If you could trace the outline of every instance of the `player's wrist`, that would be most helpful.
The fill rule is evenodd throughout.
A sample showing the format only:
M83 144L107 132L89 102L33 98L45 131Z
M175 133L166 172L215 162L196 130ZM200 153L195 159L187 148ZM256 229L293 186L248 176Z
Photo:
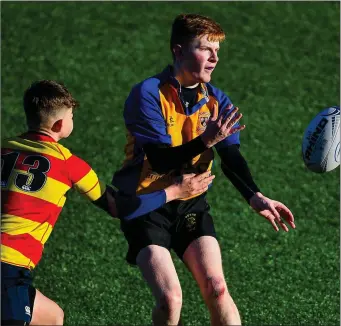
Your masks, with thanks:
M204 133L199 136L202 142L206 148L210 148L214 145L212 141L205 136L205 133Z
M250 197L249 202L251 205L252 201L256 200L254 199L264 198L264 195L260 192L256 192Z
M170 186L164 189L164 190L166 194L166 202L169 202L180 198L181 189L179 184L174 184Z

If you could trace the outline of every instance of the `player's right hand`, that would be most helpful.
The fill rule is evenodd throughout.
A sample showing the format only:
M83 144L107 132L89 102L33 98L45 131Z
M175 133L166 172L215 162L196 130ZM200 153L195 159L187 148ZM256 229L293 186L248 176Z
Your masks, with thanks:
M165 189L167 198L167 202L172 200L185 198L200 194L208 190L208 187L211 183L215 177L215 175L211 175L211 171L207 171L197 175L193 173L189 174L185 174L175 181L175 184L172 185Z
M235 133L244 129L245 125L234 127L235 124L242 118L242 114L237 112L240 108L236 107L232 110L233 105L231 104L226 108L218 115L218 106L216 103L213 108L213 113L207 123L206 129L200 136L208 149L213 146L227 137Z

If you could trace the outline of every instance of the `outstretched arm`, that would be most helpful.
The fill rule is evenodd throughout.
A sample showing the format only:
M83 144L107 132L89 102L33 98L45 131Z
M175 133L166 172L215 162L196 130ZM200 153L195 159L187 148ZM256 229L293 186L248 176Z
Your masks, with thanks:
M246 161L239 150L239 145L231 145L224 148L217 150L222 160L222 169L225 175L229 178L231 182L238 190L254 210L270 222L275 230L280 231L276 223L278 223L284 231L288 232L289 230L282 218L293 228L295 228L294 217L290 210L283 204L281 202L275 201L263 195L254 181Z
M222 170L225 175L231 182L241 194L249 204L250 199L256 192L260 192L260 190L254 181L246 161L239 150L239 144L234 144L218 149L218 153L221 158L221 166Z

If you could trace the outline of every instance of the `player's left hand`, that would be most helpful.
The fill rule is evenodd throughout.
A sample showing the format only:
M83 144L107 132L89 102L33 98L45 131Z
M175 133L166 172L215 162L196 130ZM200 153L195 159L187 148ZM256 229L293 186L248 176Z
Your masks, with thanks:
M276 221L284 231L288 233L289 229L282 219L283 218L294 230L296 227L294 221L294 217L290 210L285 205L280 202L271 199L265 196L258 192L250 200L250 206L260 215L267 219L272 225L275 231L279 231Z

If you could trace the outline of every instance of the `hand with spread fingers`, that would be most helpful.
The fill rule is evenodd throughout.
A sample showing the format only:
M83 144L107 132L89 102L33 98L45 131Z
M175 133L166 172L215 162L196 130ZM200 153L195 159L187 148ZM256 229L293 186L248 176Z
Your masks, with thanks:
M227 137L235 133L244 129L245 125L235 127L235 124L242 118L242 114L237 112L240 108L236 107L232 109L233 105L231 104L228 106L218 114L218 106L216 103L213 108L213 113L207 123L206 130L200 135L207 148L209 148L213 146Z
M267 219L272 225L276 232L280 230L277 224L286 232L290 231L284 221L288 223L292 229L296 228L294 221L294 217L290 210L285 205L280 202L276 201L264 196L260 193L256 193L250 200L250 206L260 215Z

